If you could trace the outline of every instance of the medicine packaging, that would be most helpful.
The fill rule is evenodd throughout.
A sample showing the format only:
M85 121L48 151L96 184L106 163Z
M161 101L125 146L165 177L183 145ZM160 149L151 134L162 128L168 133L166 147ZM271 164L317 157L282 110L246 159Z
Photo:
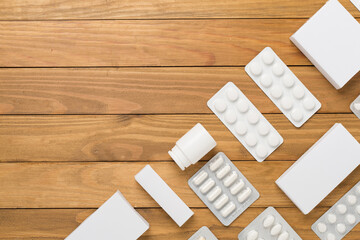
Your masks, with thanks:
M211 232L209 228L205 226L204 226L200 228L195 234L191 236L188 240L218 240L215 235Z
M80 226L71 233L65 240L97 240L101 239L112 240L117 240L121 239L134 240L139 238L149 227L148 223L127 201L121 193L118 191L110 198L98 209L84 221L80 225Z
M136 180L148 193L164 210L177 224L180 228L194 213L178 196L164 181L151 167L150 165L146 165L139 173L134 176Z
M360 119L360 95L351 103L350 108L355 115Z
M300 127L316 112L320 109L321 104L296 76L276 54L270 47L266 47L245 67L245 71L290 121L295 127Z
M306 152L286 171L276 181L276 183L301 211L306 215L317 205L337 186L360 164L360 145L357 141L345 128L342 124L337 123L326 133Z
M223 225L228 226L254 202L259 198L259 193L254 187L229 159L227 157L224 153L221 152L217 154L202 167L194 176L189 179L188 183L190 187L219 220Z
M283 139L279 133L276 130L258 110L249 100L232 82L228 82L225 86L214 95L207 103L208 106L232 133L244 146L258 162L262 162L277 148L283 143Z
M324 214L312 225L312 229L318 236L322 240L340 240L354 228L360 221L360 182L359 182L351 189L336 203Z
M302 239L276 210L276 209L272 207L268 207L245 228L239 233L238 238L240 240L300 240Z

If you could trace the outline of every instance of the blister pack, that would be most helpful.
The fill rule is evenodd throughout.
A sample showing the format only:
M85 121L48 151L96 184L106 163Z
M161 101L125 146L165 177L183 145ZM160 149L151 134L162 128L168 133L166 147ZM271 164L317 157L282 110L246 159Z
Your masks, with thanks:
M258 110L249 100L232 82L228 82L225 86L216 93L207 103L208 106L232 133L244 146L258 162L262 162L277 148L283 143L283 139L279 133L276 130Z
M360 95L351 103L350 108L355 115L360 119Z
M195 234L191 236L188 240L218 240L215 235L211 232L209 228L205 226L204 226L200 228Z
M195 174L189 179L188 183L190 187L220 221L223 225L228 226L254 202L258 199L260 195L254 187L223 152L219 152Z
M354 228L360 221L360 182L359 182L351 189L336 203L324 214L311 226L312 230L317 234L320 239L325 240L340 240Z
M294 240L301 240L301 238L292 228L281 215L277 212L275 208L271 207L268 207L245 228L240 232L238 236L239 240L287 240L289 239Z
M300 127L316 112L320 109L321 104L288 67L276 54L270 47L266 47L245 67L245 71L290 121L295 127Z

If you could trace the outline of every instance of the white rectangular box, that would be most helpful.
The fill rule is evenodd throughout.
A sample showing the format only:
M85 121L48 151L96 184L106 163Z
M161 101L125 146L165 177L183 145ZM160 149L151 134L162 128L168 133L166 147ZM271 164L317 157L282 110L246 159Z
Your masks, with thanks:
M346 130L342 124L337 123L306 152L286 171L276 180L276 183L301 211L306 215L316 206L360 164L360 145L354 137Z
M178 196L163 180L151 167L150 165L146 165L139 173L134 176L136 180L149 194L165 211L178 225L180 228L194 213Z
M76 229L64 240L98 240L102 239L111 240L121 240L119 239L133 240L138 239L149 227L148 223L127 201L121 193L118 191L98 209L91 215Z
M330 0L295 33L289 38L315 66L336 89L341 88L360 71L360 23L336 0Z

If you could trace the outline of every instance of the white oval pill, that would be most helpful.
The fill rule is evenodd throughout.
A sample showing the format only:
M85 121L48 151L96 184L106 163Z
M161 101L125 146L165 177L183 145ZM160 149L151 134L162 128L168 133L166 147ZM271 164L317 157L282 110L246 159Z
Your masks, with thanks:
M299 122L303 119L303 114L300 110L296 109L295 109L291 112L291 116L294 121Z
M208 192L215 184L215 181L211 179L208 179L200 188L200 192L204 194Z
M276 236L277 235L281 232L282 228L282 225L278 223L276 224L271 228L270 233L272 236Z
M357 205L356 207L356 211L360 216L360 205Z
M236 182L232 187L231 185L230 192L232 195L236 195L245 185L245 184L241 178L240 181Z
M237 118L235 111L234 111L231 109L229 110L225 113L225 121L230 124L236 123L234 122L238 119Z
M265 123L266 122L261 122L258 126L257 128L260 135L265 136L269 133L270 129L269 124Z
M256 149L256 155L260 158L265 158L267 156L268 152L266 147L262 144L261 144L257 146Z
M252 230L248 232L246 238L246 240L257 240L258 236L258 232L254 230Z
M235 126L235 129L236 133L242 136L246 134L247 132L247 125L243 122L237 122Z
M216 111L221 113L225 111L227 107L227 105L225 101L221 99L217 99L219 100L216 100L214 106Z
M281 103L280 103L283 109L288 110L290 110L293 106L293 100L289 97L286 96L281 99Z
M265 64L269 65L273 63L275 58L273 53L268 49L266 50L262 53L262 60Z
M224 179L224 185L227 187L231 186L238 177L237 173L234 171Z
M198 240L206 240L206 238L202 236L201 236L196 239Z
M216 173L216 177L219 179L221 179L226 175L228 174L231 168L230 167L227 163L223 168L222 168Z
M250 65L250 69L251 73L257 76L261 74L262 72L262 67L259 63L255 62L254 62Z
M233 88L229 88L228 90L227 88L226 94L229 101L234 102L237 100L239 95L238 96L238 91L237 91Z
M355 195L350 194L350 195L347 196L347 202L351 205L355 205L357 201L357 199Z
M257 139L255 135L251 133L250 133L246 135L245 140L246 144L251 147L255 146L257 143Z
M273 147L274 147L278 146L280 142L280 138L275 134L273 133L269 135L267 140L268 140L269 145Z
M346 228L345 224L341 223L340 223L336 225L336 230L341 234L345 233L346 229Z
M327 240L336 240L336 238L334 234L330 233L328 233L326 239Z
M221 193L222 191L220 187L218 186L217 186L209 192L207 196L208 200L211 202L215 200Z
M272 68L272 72L275 73L273 74L279 77L283 75L284 71L284 67L281 65L283 64L277 63L276 62Z
M227 216L235 210L236 206L233 202L229 202L221 211L221 215L226 218Z
M193 183L197 186L201 184L208 176L208 173L203 170L193 179Z
M275 219L275 218L274 216L270 214L271 215L269 215L264 219L263 224L264 227L267 228L271 227L274 223Z
M220 209L227 203L229 199L227 195L224 194L222 195L215 201L214 205L215 209L219 210Z
M356 221L356 217L352 214L347 214L345 220L346 218L346 222L351 225L353 225Z
M210 169L211 171L215 171L223 164L224 160L222 156L221 155L219 156L214 160L216 161L212 161L210 164Z
M266 74L265 74L261 77L260 81L261 85L267 88L271 86L272 84L272 79L270 75Z
M332 224L336 222L337 218L335 214L331 213L330 212L327 216L327 218L328 222Z
M298 99L302 99L304 97L305 93L304 89L302 89L304 88L300 86L296 86L295 88L294 86L293 93L294 97Z
M309 98L305 98L303 102L303 105L305 109L309 111L314 109L315 107L315 102L313 100Z
M288 240L289 238L289 233L285 231L283 232L279 235L278 240Z
M317 227L318 231L322 233L326 232L327 229L326 224L322 223L323 222L319 222L317 225Z
M347 209L346 205L342 204L338 204L336 208L338 212L338 213L342 214L346 213Z
M241 204L242 203L247 200L250 196L252 192L252 191L248 186L246 189L241 192L238 196L238 200Z
M237 104L237 109L238 107L239 112L244 113L246 113L248 111L249 107L248 103L244 99L240 99Z
M293 87L295 81L293 76L289 74L286 74L283 78L283 84L288 88L289 88Z
M257 123L259 120L259 113L256 112L251 110L248 114L247 118L249 123L253 125L257 124Z
M281 89L279 86L273 86L270 91L271 96L275 98L276 99L282 98L281 97L283 93L282 87Z

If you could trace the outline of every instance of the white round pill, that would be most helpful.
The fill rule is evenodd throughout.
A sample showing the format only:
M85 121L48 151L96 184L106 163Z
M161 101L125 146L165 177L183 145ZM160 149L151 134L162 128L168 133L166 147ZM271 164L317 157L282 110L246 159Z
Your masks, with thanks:
M332 224L336 222L337 218L335 214L331 213L330 212L327 216L327 218L328 222Z
M357 205L356 207L356 211L360 216L360 205Z
M250 133L245 137L245 141L247 144L248 145L251 147L255 146L257 143L257 139L255 135Z
M215 106L215 110L218 112L222 112L221 113L225 111L227 107L227 105L225 101L221 99L217 99L219 100L216 100L214 106Z
M322 223L323 222L319 222L317 225L317 227L318 231L322 233L326 232L327 229L326 224Z
M289 233L286 231L283 232L279 235L278 240L288 240L289 238Z
M347 214L345 218L347 223L351 225L355 223L356 221L356 217L352 214Z
M300 110L296 109L295 109L291 112L291 116L294 121L299 122L303 119L303 114Z
M281 77L279 76L283 75L284 71L284 67L281 65L283 64L277 63L276 62L272 68L272 71L276 76Z
M342 204L338 204L336 208L338 212L338 213L342 214L346 213L347 209L346 205Z
M283 91L281 87L277 86L273 86L270 91L271 96L275 98L276 99L282 98L281 97L283 93Z
M305 98L303 102L303 105L305 109L309 111L313 109L314 109L315 105L315 103L312 99L308 98Z
M246 134L247 132L247 125L243 122L239 122L235 125L235 129L236 133L242 136Z
M250 111L248 114L247 119L250 124L254 125L258 123L259 119L259 113L258 113L254 111Z
M247 233L247 238L245 239L250 240L256 240L258 237L258 232L254 230L252 230Z
M248 111L249 107L248 103L244 100L242 99L240 99L237 104L237 106L238 110L242 113L246 113Z
M225 121L230 124L233 124L237 119L235 111L234 112L231 108L230 110L226 112L225 117Z
M275 134L270 134L268 137L268 142L270 146L275 147L279 145L280 141L279 137Z
M340 223L336 225L336 230L341 234L345 233L346 229L346 228L345 224L341 223Z
M237 91L233 88L229 88L226 93L228 100L230 100L232 102L236 101L238 99L238 95L239 96Z
M269 65L273 63L275 58L273 53L269 50L265 50L262 55L262 60L265 64Z
M282 225L278 223L276 224L271 228L270 233L272 236L276 236L277 235L281 232L282 228Z
M284 108L286 110L290 110L293 106L293 100L289 97L285 96L285 97L281 99L281 103L280 103L283 109Z
M347 196L347 202L351 205L355 205L357 201L357 197L354 195L351 194Z
M300 86L296 86L293 90L293 94L295 98L300 99L302 99L304 97L305 93L304 89L302 89L304 88Z
M256 155L260 158L265 158L267 156L268 152L265 146L263 145L258 145L256 149Z
M261 85L267 88L271 86L272 84L272 80L271 76L267 75L269 74L265 74L261 77L260 81Z
M262 67L259 63L255 62L253 62L250 66L251 73L257 76L261 74L262 72Z
M336 240L336 238L334 234L330 233L328 233L326 237L326 240Z
M286 74L283 78L282 80L284 85L288 88L291 88L294 84L295 80L294 82L294 77L292 75L288 74Z
M271 215L269 215L265 218L263 222L263 226L266 228L268 228L274 224L275 218L274 216L270 214Z
M270 129L269 125L263 122L261 122L258 126L257 128L260 135L265 136L269 133Z

